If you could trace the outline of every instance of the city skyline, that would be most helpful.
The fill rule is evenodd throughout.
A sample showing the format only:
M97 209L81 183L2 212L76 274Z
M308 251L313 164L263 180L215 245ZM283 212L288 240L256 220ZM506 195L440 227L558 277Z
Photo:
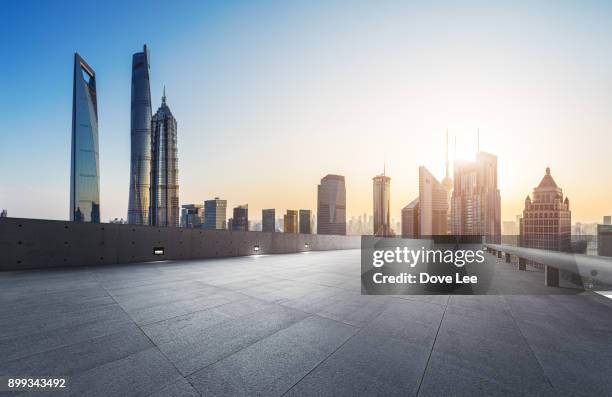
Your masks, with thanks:
M572 200L572 219L579 222L596 222L611 211L609 187L597 182L608 179L612 161L604 150L612 144L609 84L610 56L612 45L606 21L611 9L591 3L579 9L569 5L560 7L559 14L581 16L571 31L538 11L524 24L532 45L523 33L507 28L530 8L528 4L483 6L478 16L462 10L444 32L434 32L418 19L426 14L438 22L449 22L436 6L384 4L352 8L338 23L357 37L349 40L334 30L326 15L335 4L319 4L301 15L303 5L280 5L273 19L265 17L266 7L206 5L172 9L171 13L187 15L183 27L168 26L160 33L140 23L162 11L131 4L113 15L97 9L101 21L130 19L135 25L120 38L110 33L103 22L96 29L79 20L74 27L83 38L67 37L50 48L44 32L51 29L63 34L53 7L44 5L34 11L9 7L9 28L21 34L1 45L13 55L2 67L2 86L14 94L2 99L2 109L9 113L3 147L1 161L0 208L7 208L11 216L66 220L69 193L70 55L77 50L95 67L99 100L101 221L125 217L129 199L126 189L130 159L130 55L147 42L152 49L151 96L159 99L164 82L171 88L173 111L181 122L181 203L199 203L212 196L226 197L229 209L247 201L255 215L263 208L277 208L280 214L291 208L316 208L316 183L323 174L334 173L346 176L347 219L371 210L370 178L384 160L393 179L391 217L400 219L400 210L418 194L418 165L424 165L438 178L444 175L443 131L449 128L451 138L457 136L457 158L470 157L476 148L476 130L480 128L481 148L498 156L503 220L513 220L522 210L525 193L534 189L529 182L549 165ZM300 66L306 53L316 59L336 48L345 58ZM46 178L33 186L38 170L27 163L30 154L46 166ZM409 39L409 28L429 34L420 46ZM34 73L38 64L30 52L46 59L46 73ZM279 29L296 32L289 42L272 34ZM499 29L486 21L507 11ZM353 26L349 19L370 14L362 27ZM37 27L26 33L20 25L27 16ZM281 171L277 166L279 146L287 150ZM259 161L257 173L244 172L255 157ZM367 39L377 21L389 22ZM309 31L325 32L326 43L311 35ZM506 55L500 59L491 54L493 46ZM535 51L543 45L553 50L545 55ZM248 136L247 144L237 146L230 143ZM552 46L549 36L567 39ZM245 29L262 33L246 38ZM545 151L554 135L554 150ZM137 10L144 16L132 20ZM214 24L202 24L215 16ZM451 40L447 33L460 33ZM291 29L298 19L303 24ZM366 74L370 77L355 85Z

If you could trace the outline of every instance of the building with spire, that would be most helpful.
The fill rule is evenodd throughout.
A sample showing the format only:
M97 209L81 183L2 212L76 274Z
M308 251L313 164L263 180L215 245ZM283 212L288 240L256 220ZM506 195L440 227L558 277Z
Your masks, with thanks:
M95 72L77 52L74 56L71 146L70 203L70 212L69 217L70 221L100 223L99 161L98 122L96 83Z
M551 174L550 170L547 166L545 174L540 183L533 191L533 200L527 195L520 229L521 241L522 245L527 247L568 252L571 247L571 215L569 199L563 196L562 188L558 187Z
M178 173L177 128L177 122L166 103L165 86L161 106L152 118L151 125L151 145L150 198L149 225L158 226L179 227L179 196Z
M448 129L446 135L446 144L445 167L445 176L441 183L446 192L447 206L447 224L446 228L448 233L450 233L451 227L451 210L450 212L453 186L453 181L450 177L449 162L449 144Z
M130 185L128 209L128 224L149 225L151 154L151 122L152 114L149 75L149 56L147 46L143 45L143 52L134 53L132 61L131 106L131 147L130 170Z
M382 174L378 175L373 178L373 205L374 227L374 236L391 236L392 234L390 216L390 184L391 178L386 175L386 169L384 169Z

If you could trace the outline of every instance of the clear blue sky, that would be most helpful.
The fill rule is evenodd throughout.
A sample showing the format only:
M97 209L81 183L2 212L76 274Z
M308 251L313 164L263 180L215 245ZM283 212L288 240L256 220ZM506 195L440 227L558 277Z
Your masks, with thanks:
M392 217L399 218L399 209L413 199L418 190L418 165L425 165L441 179L443 175L444 133L447 127L458 139L458 157L471 156L476 128L481 129L481 147L499 156L503 219L512 219L522 209L523 199L539 181L547 165L572 202L574 220L595 221L612 212L610 179L612 132L612 3L604 1L489 2L329 1L278 2L129 1L85 2L3 1L2 6L0 81L0 208L8 208L10 216L62 219L68 218L72 55L77 50L96 71L99 115L102 220L126 216L128 198L130 82L131 55L146 43L151 49L151 79L154 109L159 105L162 88L166 84L169 104L179 123L180 203L200 202L215 195L228 199L231 206L249 202L253 218L260 218L260 208L316 208L316 184L327 172L347 175L348 215L371 213L371 177L381 171L384 160L392 180Z

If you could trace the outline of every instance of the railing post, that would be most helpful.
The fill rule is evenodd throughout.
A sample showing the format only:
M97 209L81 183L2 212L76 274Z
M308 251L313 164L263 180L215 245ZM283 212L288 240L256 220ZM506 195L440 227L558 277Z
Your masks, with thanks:
M523 271L526 270L526 262L527 262L525 258L523 258L519 257L518 265L518 269Z
M505 256L505 262L507 263L511 263L511 255L510 253L506 253Z
M557 268L547 265L545 265L545 285L551 287L559 287L559 271Z

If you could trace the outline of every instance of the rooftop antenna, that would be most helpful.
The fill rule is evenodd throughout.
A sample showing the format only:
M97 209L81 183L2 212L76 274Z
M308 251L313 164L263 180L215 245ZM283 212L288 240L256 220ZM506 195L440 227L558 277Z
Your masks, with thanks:
M165 103L166 102L166 98L165 85L163 86L163 90L162 103Z

